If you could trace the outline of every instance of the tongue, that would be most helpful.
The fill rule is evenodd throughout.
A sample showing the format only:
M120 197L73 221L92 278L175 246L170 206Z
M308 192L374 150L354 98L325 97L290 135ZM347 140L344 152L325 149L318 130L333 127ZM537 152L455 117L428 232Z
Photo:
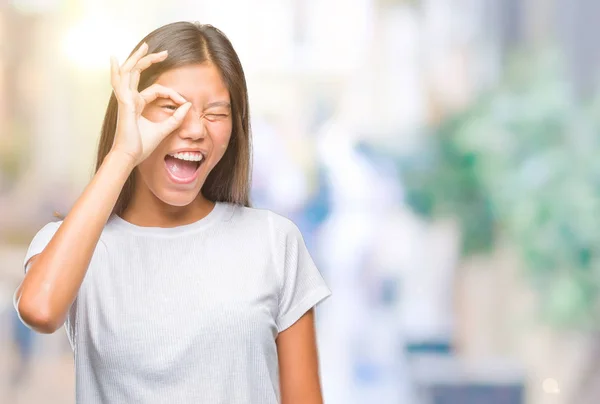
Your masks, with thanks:
M179 178L188 178L194 175L195 171L197 170L198 164L197 162L187 161L178 159L171 156L167 155L165 159L168 170L175 176Z

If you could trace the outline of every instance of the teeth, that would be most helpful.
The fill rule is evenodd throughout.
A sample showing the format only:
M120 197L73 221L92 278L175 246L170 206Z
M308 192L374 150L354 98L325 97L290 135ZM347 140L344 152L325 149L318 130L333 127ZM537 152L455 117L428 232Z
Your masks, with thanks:
M203 159L203 155L199 152L181 152L177 153L171 154L169 155L171 156L178 159L189 161L193 161L198 162L202 160Z

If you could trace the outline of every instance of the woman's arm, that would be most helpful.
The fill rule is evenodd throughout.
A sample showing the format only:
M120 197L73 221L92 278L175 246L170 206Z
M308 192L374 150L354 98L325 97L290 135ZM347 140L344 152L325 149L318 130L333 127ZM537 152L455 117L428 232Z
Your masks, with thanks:
M29 262L30 267L16 293L17 309L22 320L36 331L44 333L51 333L61 327L65 320L69 308L75 299L103 228L107 221L125 182L133 168L133 160L123 153L110 153L105 159L100 168L42 253L31 258Z
M323 404L320 382L314 315L314 309L311 309L294 324L279 334L276 341L279 359L281 396L283 404Z
M181 124L191 105L180 95L173 90L155 84L138 93L139 73L154 63L165 60L167 52L146 55L149 47L144 43L119 67L115 59L111 59L111 82L118 105L118 116L112 149L103 161L101 166L57 231L41 253L29 260L29 269L15 294L16 307L23 322L38 332L52 333L62 326L82 283L103 229L115 205L119 195L132 170L152 152L160 142ZM170 98L178 104L183 104L165 121L157 123L147 121L142 115L145 106L159 97Z

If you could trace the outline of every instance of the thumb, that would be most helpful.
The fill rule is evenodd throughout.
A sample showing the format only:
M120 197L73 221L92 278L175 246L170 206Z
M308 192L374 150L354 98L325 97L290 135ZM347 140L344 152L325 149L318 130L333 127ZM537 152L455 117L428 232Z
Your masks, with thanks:
M170 133L180 126L191 107L191 102L187 102L182 105L167 119L159 124L158 129L159 134L164 136Z

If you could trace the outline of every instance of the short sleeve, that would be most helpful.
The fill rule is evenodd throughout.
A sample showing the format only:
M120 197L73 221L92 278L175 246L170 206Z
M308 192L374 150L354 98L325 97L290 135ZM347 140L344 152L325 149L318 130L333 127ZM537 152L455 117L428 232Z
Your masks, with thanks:
M41 253L50 241L62 223L62 221L57 222L50 222L40 229L34 237L30 244L23 262L23 266L26 273L29 266L28 264L30 259L34 256Z
M279 221L280 226L276 226L277 243L276 247L279 265L281 266L281 287L279 298L278 314L276 323L279 333L288 328L301 318L309 310L330 296L331 292L314 262L308 251L300 231L294 223L281 217Z

